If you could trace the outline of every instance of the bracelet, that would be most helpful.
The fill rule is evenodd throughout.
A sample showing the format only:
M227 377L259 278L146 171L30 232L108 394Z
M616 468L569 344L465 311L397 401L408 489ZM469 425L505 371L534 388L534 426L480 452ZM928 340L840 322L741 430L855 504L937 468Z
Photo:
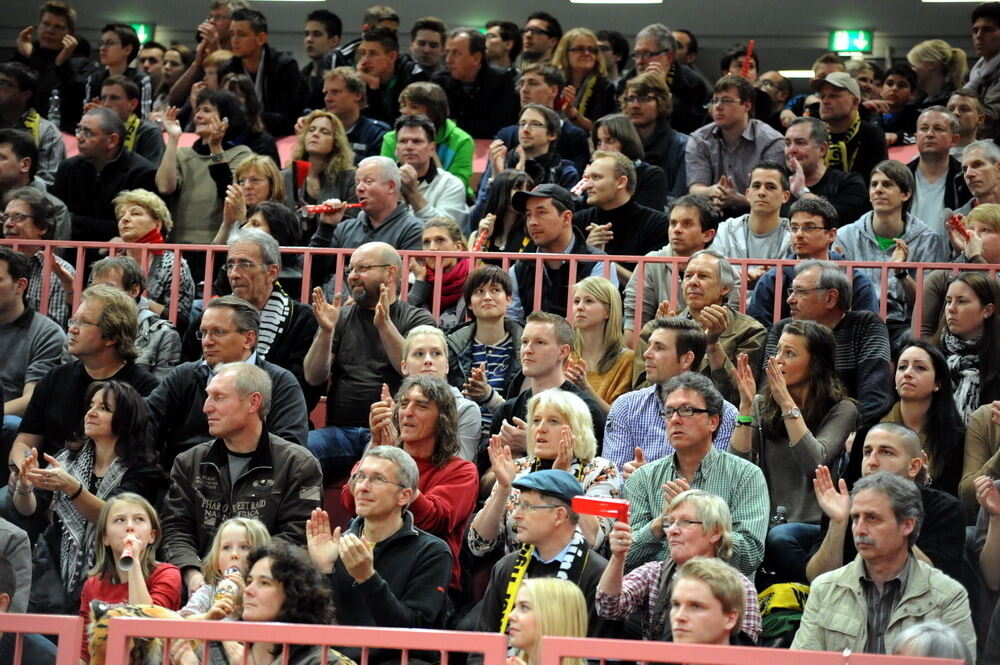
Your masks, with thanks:
M27 491L22 490L21 486L22 485L18 484L17 489L17 493L21 495L28 495L33 493L33 487L29 487Z
M84 488L82 482L79 482L79 486L77 490L72 494L67 496L67 499L70 501L77 499L81 494Z
M752 424L753 420L752 416L746 415L748 416L740 415L737 418L737 423L747 425Z

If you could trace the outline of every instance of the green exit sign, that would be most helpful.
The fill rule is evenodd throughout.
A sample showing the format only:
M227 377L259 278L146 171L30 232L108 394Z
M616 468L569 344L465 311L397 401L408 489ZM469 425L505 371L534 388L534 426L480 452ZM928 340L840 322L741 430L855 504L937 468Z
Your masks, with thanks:
M140 44L144 44L147 42L152 40L155 28L155 24L151 23L133 23L129 25L136 31Z
M840 53L847 52L868 54L872 53L872 32L867 30L839 30L830 32L829 43L829 50Z

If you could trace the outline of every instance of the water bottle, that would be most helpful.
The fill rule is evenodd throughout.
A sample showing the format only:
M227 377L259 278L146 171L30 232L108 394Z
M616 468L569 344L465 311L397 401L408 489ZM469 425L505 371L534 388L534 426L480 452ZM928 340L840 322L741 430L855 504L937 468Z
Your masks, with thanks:
M770 527L775 527L787 523L787 508L784 506L778 505L775 510L775 514L770 518Z
M238 603L240 590L238 585L229 578L230 574L239 573L242 571L237 565L229 568L225 571L224 576L217 584L214 599L217 602L222 599L227 598L234 603Z
M58 128L61 126L61 102L58 87L54 87L50 95L47 118Z

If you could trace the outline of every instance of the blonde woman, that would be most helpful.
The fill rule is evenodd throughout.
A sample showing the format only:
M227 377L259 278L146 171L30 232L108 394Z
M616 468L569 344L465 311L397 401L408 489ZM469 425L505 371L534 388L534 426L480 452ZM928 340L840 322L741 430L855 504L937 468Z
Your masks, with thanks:
M508 631L510 646L518 649L518 654L507 661L508 665L538 665L541 640L542 636L586 637L588 626L586 601L578 585L568 580L556 578L534 578L524 580L517 592L514 607L510 614ZM564 658L563 665L585 665L585 660L577 658Z
M572 28L562 37L553 54L553 64L563 71L567 84L562 93L562 109L569 121L588 132L591 130L594 121L617 110L613 84L608 80L606 65L601 55L596 34L587 28Z
M222 222L211 244L226 244L232 232L242 226L260 203L267 201L275 201L283 204L286 198L284 181L278 167L270 157L263 155L251 154L236 164L233 174L235 183L228 186Z
M631 389L631 368L634 358L634 351L626 347L622 321L623 306L617 287L603 277L586 277L575 286L572 321L575 335L573 347L573 355L566 369L566 377L593 397L606 415L609 411L611 403L619 396Z
M592 418L586 404L576 395L554 387L536 394L527 403L527 456L514 460L509 447L501 443L499 436L490 437L488 452L496 482L482 509L475 515L468 531L467 542L474 556L484 556L501 545L505 554L518 548L513 512L520 493L511 483L531 472L552 468L565 470L579 480L587 496L617 498L621 495L622 480L614 464L598 456ZM606 536L613 524L610 519L581 515L579 526L591 547L598 550L605 548Z
M917 77L917 89L921 98L916 106L923 108L934 105L946 105L952 92L963 85L968 72L967 57L963 50L951 47L946 41L938 39L921 41L907 53L907 58Z
M120 240L127 243L164 244L173 227L173 220L167 205L158 195L143 189L122 191L113 201ZM145 250L138 248L126 249L126 254L137 262L141 267L144 263L143 254L148 254L147 284L146 291L149 310L166 320L170 315L171 291L175 253L162 250ZM195 294L195 284L187 262L184 258L180 258L181 264L178 297L178 324L183 325L188 319Z
M334 198L344 201L356 202L355 183L354 154L342 124L337 116L327 110L314 110L304 119L302 131L298 135L292 155L293 162L282 171L283 184L285 192L283 199L286 205L294 209L309 204L316 204Z

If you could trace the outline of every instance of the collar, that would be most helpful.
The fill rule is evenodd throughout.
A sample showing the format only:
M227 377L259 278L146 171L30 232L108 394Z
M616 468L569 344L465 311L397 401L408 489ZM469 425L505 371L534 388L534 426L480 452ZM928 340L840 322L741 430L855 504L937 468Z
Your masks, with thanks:
M29 328L34 316L35 312L29 305L25 304L24 310L20 316L5 326L0 326L1 327L14 327L27 329Z
M695 477L690 480L692 484L699 476L703 477L712 471L722 453L714 446L710 446L708 452L701 460L695 473ZM679 472L680 466L676 451L669 456L675 472Z
M273 467L271 446L268 432L266 427L262 427L261 435L257 447L250 456L250 462L246 470L262 467ZM210 450L203 461L212 463L221 469L228 464L228 450L223 439L217 437L212 443ZM232 484L237 479L231 479Z
M199 363L197 370L206 380L206 386L208 381L215 375L216 371L214 367L208 365L207 361L203 359ZM254 350L248 358L244 362L259 366L256 350Z
M905 564L895 576L886 581L890 582L898 580L900 584L900 589L905 588L911 569L914 557L911 551ZM861 563L861 572L858 580L863 583L875 584L868 572L866 562L859 556Z
M383 228L397 220L404 213L408 210L408 205L404 202L400 202L395 209L388 214L378 228ZM372 223L366 212L363 209L356 219L357 219L364 225L367 230L372 231L376 228Z
M544 564L547 564L555 562L562 562L566 555L572 547L575 539L571 536L564 548L551 558L547 560L542 558L538 553L538 549L537 546L532 549L532 558ZM579 532L579 527L575 530Z
M435 159L434 161L433 156L429 163L427 171L423 177L419 177L418 181L422 183L431 183L438 174L438 170L435 164Z

